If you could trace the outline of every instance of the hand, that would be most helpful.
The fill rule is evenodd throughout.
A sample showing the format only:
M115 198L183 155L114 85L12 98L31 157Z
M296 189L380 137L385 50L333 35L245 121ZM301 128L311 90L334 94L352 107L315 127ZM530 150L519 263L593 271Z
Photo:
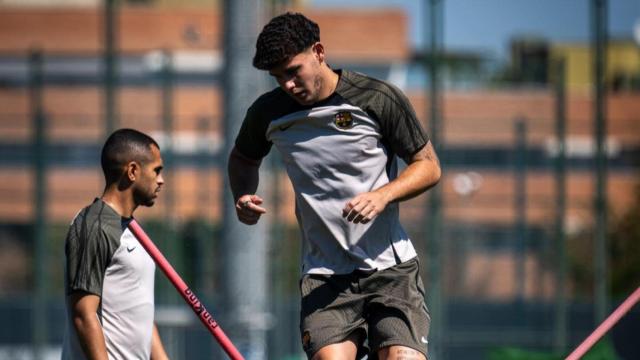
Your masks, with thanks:
M237 215L239 220L243 223L248 225L252 225L257 223L259 219L262 214L266 213L266 209L260 206L263 202L263 199L256 195L242 195L237 201L235 205Z
M372 220L383 211L388 203L384 194L378 190L373 192L368 192L359 194L347 202L343 210L342 216L349 222L365 224Z

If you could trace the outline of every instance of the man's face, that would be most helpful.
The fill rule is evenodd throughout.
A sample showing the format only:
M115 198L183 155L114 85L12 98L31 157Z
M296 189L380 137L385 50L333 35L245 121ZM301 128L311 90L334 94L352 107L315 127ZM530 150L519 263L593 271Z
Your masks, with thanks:
M140 165L140 174L134 184L134 190L133 192L136 203L140 205L149 206L153 205L164 182L161 172L163 168L163 164L159 149L155 146L151 144L151 160Z
M320 64L320 55L315 45L277 66L269 70L269 74L275 78L281 88L289 95L301 105L310 105L321 100L320 93L323 82Z

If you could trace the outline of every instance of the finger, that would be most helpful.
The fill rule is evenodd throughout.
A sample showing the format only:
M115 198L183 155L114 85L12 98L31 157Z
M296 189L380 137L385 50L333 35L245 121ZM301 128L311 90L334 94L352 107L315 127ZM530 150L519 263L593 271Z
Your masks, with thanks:
M253 203L259 205L263 203L263 200L260 196L256 195L251 195L249 200Z
M349 215L359 203L359 199L355 198L353 199L352 199L346 203L344 208L343 209L343 217L348 217Z
M343 217L347 217L351 210L351 206L349 204L345 205L345 206L342 211L342 215Z
M347 219L347 221L351 222L355 221L353 220L360 214L354 209L348 214Z
M371 205L371 200L363 199L364 200L359 200L357 204L355 204L347 218L349 221L353 221L354 223L358 223L365 215L372 211Z
M365 213L361 213L361 217L356 219L357 221L357 223L365 224L371 221L376 215L376 213L374 209L370 209Z
M244 208L242 209L247 210L252 213L257 213L262 214L266 213L266 209L260 206L253 202L248 202L247 204L242 207Z
M362 206L357 206L353 208L350 212L347 217L347 221L357 223L357 221L355 221L363 216L362 213L364 205L360 205Z
M372 220L377 216L377 212L373 211L369 213L362 219L361 223L364 224L366 224L370 222Z
M244 195L240 197L239 197L235 204L237 209L242 209L242 208L247 206L247 204L251 202L251 196L249 195Z
M353 220L353 223L357 223L355 224L362 223L366 218L367 214L371 212L371 211L366 208L357 214Z

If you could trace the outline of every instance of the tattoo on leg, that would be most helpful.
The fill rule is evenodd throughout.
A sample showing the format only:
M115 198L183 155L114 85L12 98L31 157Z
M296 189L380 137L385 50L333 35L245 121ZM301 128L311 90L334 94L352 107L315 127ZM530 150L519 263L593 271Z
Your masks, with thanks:
M418 351L410 349L398 349L395 354L397 360L417 360L421 359L422 354Z

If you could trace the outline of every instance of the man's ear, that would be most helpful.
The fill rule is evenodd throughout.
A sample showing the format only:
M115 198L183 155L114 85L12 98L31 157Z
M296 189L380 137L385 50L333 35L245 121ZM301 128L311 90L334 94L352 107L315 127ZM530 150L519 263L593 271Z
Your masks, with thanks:
M125 171L127 179L131 182L135 181L139 175L140 167L138 163L134 161L130 161L132 162L127 163Z
M320 42L316 42L312 47L312 49L319 62L322 63L324 62L325 55L324 48L323 44Z

